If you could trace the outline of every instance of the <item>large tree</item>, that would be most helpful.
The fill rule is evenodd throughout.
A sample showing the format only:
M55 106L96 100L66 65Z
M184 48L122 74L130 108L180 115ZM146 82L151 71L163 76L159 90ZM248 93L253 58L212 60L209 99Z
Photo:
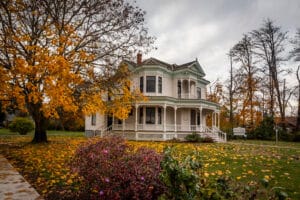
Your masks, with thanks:
M240 81L239 82L238 92L239 92L243 102L243 106L244 115L243 119L247 121L247 124L250 129L253 129L255 124L254 119L255 110L254 109L257 104L255 94L258 88L259 79L257 75L258 74L258 70L254 63L253 59L254 55L253 51L254 47L252 40L248 35L244 35L241 41L238 42L231 50L231 54L234 60L239 66L238 74L236 75Z
M293 50L291 52L291 56L295 62L300 62L300 28L298 28L297 32L294 39L292 41L293 46ZM296 76L298 81L298 104L297 119L297 123L296 128L299 132L300 128L300 74L299 76L300 70L300 66L299 64L296 72Z
M268 19L263 23L262 27L257 30L252 31L251 33L254 43L256 55L260 58L263 64L264 68L262 71L267 75L268 79L268 84L267 88L268 88L270 100L270 113L273 117L275 114L275 102L277 102L279 109L280 113L281 121L284 125L285 117L285 100L283 97L280 86L281 81L280 79L280 75L284 70L280 68L280 65L283 60L283 55L285 44L287 40L287 33L282 31L281 28L275 25L274 22Z
M139 95L135 96L129 89L130 84L127 78L129 74L125 66L118 67L121 60L132 58L138 50L147 51L153 42L153 38L148 36L147 31L144 26L144 13L141 9L122 0L1 0L0 5L0 95L3 100L11 100L6 102L11 102L19 109L29 112L35 122L35 134L32 142L47 142L46 128L49 117L59 117L59 112L77 112L81 110L86 114L98 111L114 113L118 117L123 118L127 116L130 105ZM102 101L107 93L113 100L108 103Z

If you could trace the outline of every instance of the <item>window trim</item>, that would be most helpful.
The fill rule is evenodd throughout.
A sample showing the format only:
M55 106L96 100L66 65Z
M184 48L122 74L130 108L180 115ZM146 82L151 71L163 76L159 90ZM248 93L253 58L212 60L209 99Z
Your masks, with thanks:
M149 93L155 93L156 91L156 76L146 76L146 92ZM154 81L153 85L149 83L151 82L149 81L153 82L151 81ZM153 78L155 79L153 80L149 80L149 79ZM155 87L153 88L149 87L151 86Z
M144 89L144 78L142 75L140 78L140 92L143 93Z
M96 114L92 114L91 117L91 126L96 126Z
M160 76L158 76L158 93L162 93L162 77Z
M156 111L155 107L146 107L146 118L145 123L148 124L155 124L156 116L155 118Z
M179 80L177 82L177 93L179 98L181 98L182 88L182 82L183 81Z
M157 107L157 124L162 124L162 108L161 107Z
M203 98L201 97L202 93L201 95L202 92L201 87L197 87L197 98L199 99Z

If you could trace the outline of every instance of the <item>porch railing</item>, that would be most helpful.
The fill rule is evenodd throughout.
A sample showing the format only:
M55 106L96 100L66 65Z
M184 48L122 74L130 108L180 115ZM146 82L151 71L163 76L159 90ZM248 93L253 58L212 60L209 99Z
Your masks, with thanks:
M200 99L200 96L199 98L197 94L182 93L180 94L178 94L178 98L181 99Z
M214 126L210 128L206 126L198 125L184 125L166 124L166 132L164 132L164 126L159 124L160 125L150 124L137 124L138 131L148 131L146 132L133 132L130 130L134 130L135 126L131 124L124 125L120 124L115 124L108 127L101 127L101 130L86 130L86 137L98 136L102 136L100 137L111 135L118 134L118 132L123 131L122 136L129 139L142 140L166 140L174 138L183 139L192 132L195 132L199 134L203 137L212 137L215 141L220 142L227 142L227 137L226 133L222 132L221 130Z

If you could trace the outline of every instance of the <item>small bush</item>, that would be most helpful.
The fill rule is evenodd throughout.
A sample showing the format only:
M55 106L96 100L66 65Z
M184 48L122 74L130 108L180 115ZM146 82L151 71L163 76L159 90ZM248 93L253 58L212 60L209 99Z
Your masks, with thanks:
M191 142L200 142L201 140L201 139L200 135L194 132L191 134L186 136L185 139L186 141Z
M157 199L164 191L164 187L159 178L159 174L161 170L160 163L162 156L158 154L153 150L145 148L140 148L135 151L122 139L118 137L114 137L112 138L104 138L96 142L90 142L78 149L72 161L71 168L82 177L84 187L80 189L80 195L82 199Z
M293 139L294 142L300 142L300 132L296 132Z
M275 124L273 117L269 116L266 116L261 122L259 126L254 130L255 138L257 139L268 140L272 140L270 139L274 138L275 134L274 128Z
M172 199L176 200L187 199L197 199L200 189L200 180L199 171L202 167L200 161L200 157L199 152L195 152L192 156L188 155L184 160L178 160L174 155L174 149L168 146L164 151L164 157L161 163L162 171L160 175L161 179L164 183L166 185L167 189L166 193L160 199Z
M33 122L29 118L21 117L15 117L11 123L9 125L9 130L13 132L17 132L22 135L26 135L29 132L33 130L34 130L34 126Z
M212 138L208 136L207 136L203 138L202 137L201 142L206 143L214 143L214 142L213 138Z

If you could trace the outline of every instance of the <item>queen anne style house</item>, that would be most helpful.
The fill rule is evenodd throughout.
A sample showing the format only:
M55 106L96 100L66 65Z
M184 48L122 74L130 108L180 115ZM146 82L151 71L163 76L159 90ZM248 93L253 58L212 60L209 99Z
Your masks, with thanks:
M180 65L166 63L154 58L150 58L142 61L142 54L137 54L137 63L126 61L125 62L132 73L131 81L132 80L133 88L138 88L149 100L135 104L127 119L122 121L110 116L102 115L98 113L85 118L85 131L87 136L98 135L103 136L109 134L117 134L122 135L128 139L139 140L154 140L161 141L175 138L183 140L188 135L195 132L203 137L210 137L219 142L226 141L226 134L219 130L219 117L220 109L218 104L206 100L206 87L209 82L204 78L205 76L203 69L197 60ZM212 121L208 128L205 120L210 113Z

